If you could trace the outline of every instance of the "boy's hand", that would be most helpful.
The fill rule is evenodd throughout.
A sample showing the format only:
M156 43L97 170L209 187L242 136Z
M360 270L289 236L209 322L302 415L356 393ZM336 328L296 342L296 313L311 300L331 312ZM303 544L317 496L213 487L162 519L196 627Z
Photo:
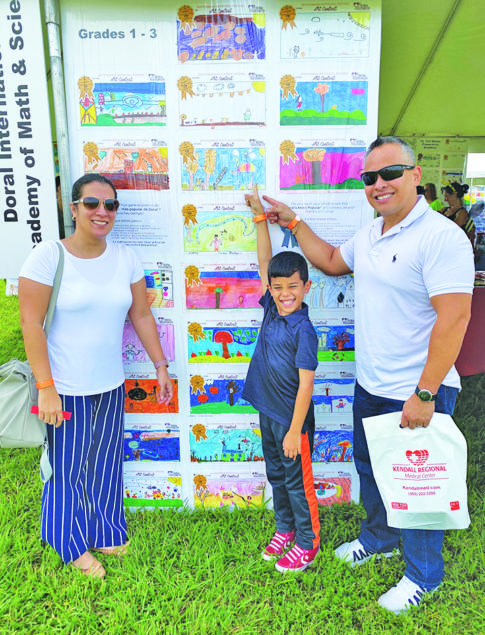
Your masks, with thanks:
M265 214L265 212L263 207L259 196L257 184L253 187L253 192L250 194L245 194L246 205L251 208L251 210L255 216Z
M298 454L301 454L301 433L289 430L285 436L283 442L283 447L285 456L294 460L296 460Z

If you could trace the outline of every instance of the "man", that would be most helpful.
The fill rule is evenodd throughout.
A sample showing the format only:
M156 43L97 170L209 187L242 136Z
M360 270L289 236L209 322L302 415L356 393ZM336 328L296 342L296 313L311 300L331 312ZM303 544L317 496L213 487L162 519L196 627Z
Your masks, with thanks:
M371 144L365 158L365 166L361 176L368 201L380 216L357 232L347 243L337 249L321 239L284 204L264 196L271 207L266 211L270 221L289 227L297 237L305 256L326 274L336 276L354 272L357 379L354 402L354 458L360 478L362 500L367 513L358 538L339 547L334 554L352 566L363 563L375 555L389 557L397 547L401 535L406 573L397 585L379 598L379 605L397 614L420 603L425 593L434 591L440 584L443 576L442 531L416 530L400 530L388 527L385 510L374 479L361 418L402 410L401 426L412 429L428 426L434 411L452 414L460 382L454 366L469 319L474 275L473 256L470 244L463 232L430 209L424 197L416 195L416 189L421 177L421 168L416 166L413 149L397 137L380 137Z

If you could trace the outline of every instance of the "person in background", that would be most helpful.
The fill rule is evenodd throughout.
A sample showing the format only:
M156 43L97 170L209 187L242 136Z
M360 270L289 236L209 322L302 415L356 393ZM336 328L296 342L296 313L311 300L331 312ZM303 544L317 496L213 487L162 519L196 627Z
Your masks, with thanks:
M440 211L444 206L442 202L438 199L435 185L432 183L426 183L424 187L424 195L429 205L432 209L436 211Z
M440 210L442 214L457 224L465 233L473 246L475 245L476 231L474 221L470 217L466 209L463 205L463 197L470 187L466 184L462 184L457 182L453 182L442 188L447 206Z
M314 562L320 547L318 507L313 481L311 460L313 449L315 426L314 411L312 399L315 369L318 365L317 353L318 339L308 315L308 306L302 301L310 288L307 263L301 254L289 251L280 252L273 257L266 217L255 185L253 193L245 195L246 202L253 212L257 230L257 252L263 297L259 300L265 311L257 344L250 364L242 395L259 413L262 444L268 480L272 487L276 532L262 554L263 559L270 561L276 559L275 567L280 572L303 571Z
M443 530L399 529L388 526L385 508L375 481L362 422L363 418L402 410L401 424L412 435L414 429L428 426L434 411L452 414L461 381L453 365L459 352L469 319L474 277L473 255L470 243L458 228L430 209L425 199L417 196L416 188L421 178L421 168L415 164L414 150L398 137L379 137L369 146L361 176L369 204L379 212L380 216L361 228L352 238L338 248L317 237L309 226L286 205L268 197L262 197L272 206L265 211L270 220L284 226L291 225L303 252L311 263L328 275L338 276L355 272L355 316L356 382L353 407L354 429L354 461L359 474L362 500L366 513L358 538L338 546L335 556L351 566L363 564L372 558L392 556L401 537L406 570L398 584L379 597L378 605L397 614L417 605L441 584L444 568L442 553Z
M55 179L56 190L57 210L58 221L59 233L59 238L61 239L65 238L65 229L63 213L63 205L61 189L61 185L60 176L58 175Z
M114 225L119 205L115 188L109 180L98 174L87 174L73 184L71 209L76 231L60 242L64 251L64 268L53 320L47 341L43 327L59 256L56 241L43 241L30 254L21 269L19 279L20 316L26 353L37 382L39 418L46 422L52 475L44 485L41 512L41 538L57 551L65 563L70 563L88 576L103 577L106 570L90 551L122 557L127 551L127 538L123 504L122 450L124 407L124 374L122 362L122 333L127 314L155 367L159 401L166 404L172 399L173 389L154 319L147 302L144 271L135 254L129 247L106 240ZM71 419L63 422L63 410L72 413Z

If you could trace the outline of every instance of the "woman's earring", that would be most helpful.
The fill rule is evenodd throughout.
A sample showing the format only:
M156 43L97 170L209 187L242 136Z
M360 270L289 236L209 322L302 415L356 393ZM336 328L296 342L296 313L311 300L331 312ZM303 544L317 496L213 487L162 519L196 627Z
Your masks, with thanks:
M74 216L72 216L72 220L75 222L76 221L76 217Z

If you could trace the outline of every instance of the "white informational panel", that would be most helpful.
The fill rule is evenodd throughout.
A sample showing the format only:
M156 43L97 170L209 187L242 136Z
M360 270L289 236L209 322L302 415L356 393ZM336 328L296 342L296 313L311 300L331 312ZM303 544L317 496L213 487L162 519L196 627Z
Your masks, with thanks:
M42 240L58 238L58 231L54 168L41 22L38 0L4 0L0 5L0 277L16 278L23 262L32 248Z
M290 204L323 238L340 245L373 216L359 178L366 146L376 137L381 16L379 0L358 3L342 0L333 3L225 2L189 3L149 0L113 2L63 0L61 4L72 179L88 172L101 172L116 184L121 205L111 239L133 246L144 266L150 302L170 366L175 390L172 402L164 407L157 403L155 374L131 325L126 324L122 354L126 365L125 486L128 506L170 507L186 504L192 507L251 506L264 504L270 496L262 455L257 411L240 397L262 320L254 225L243 195L257 183L261 192ZM329 278L312 268L308 305L319 339L319 361L314 396L318 432L314 457L319 501L329 503L358 498L358 484L353 463L352 424L354 373L354 284L352 276ZM295 235L278 227L271 227L273 251L300 250Z

